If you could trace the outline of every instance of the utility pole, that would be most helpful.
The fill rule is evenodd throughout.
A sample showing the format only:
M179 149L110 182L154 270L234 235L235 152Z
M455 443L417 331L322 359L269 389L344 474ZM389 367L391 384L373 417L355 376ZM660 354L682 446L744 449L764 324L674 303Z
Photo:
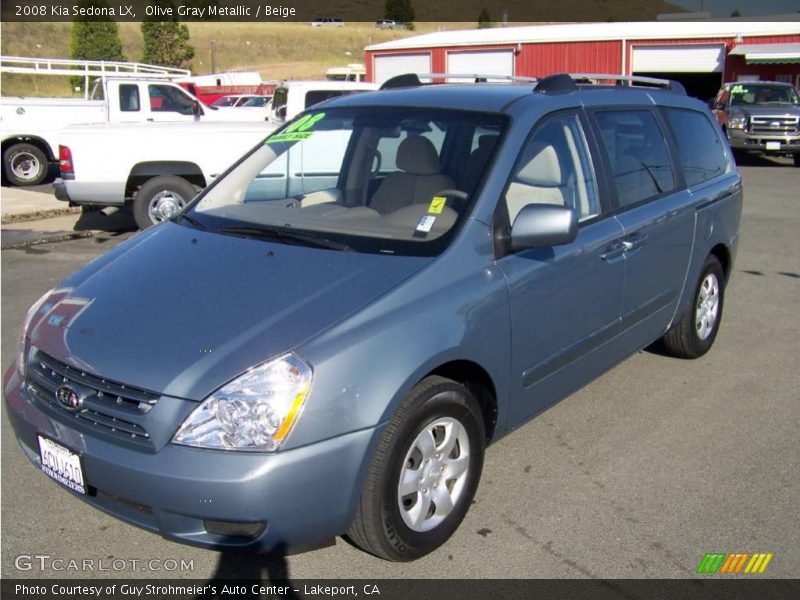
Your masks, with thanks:
M211 66L211 74L216 73L215 60L215 41L211 40L210 43Z

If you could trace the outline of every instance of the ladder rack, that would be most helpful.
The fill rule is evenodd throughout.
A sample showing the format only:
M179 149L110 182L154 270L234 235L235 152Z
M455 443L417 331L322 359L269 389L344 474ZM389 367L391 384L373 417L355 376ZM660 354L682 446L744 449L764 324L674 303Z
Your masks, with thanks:
M191 70L159 66L142 63L115 61L102 61L67 59L34 58L9 56L0 56L0 73L61 76L76 76L84 78L84 94L88 98L89 78L127 78L171 80L187 78L191 76Z

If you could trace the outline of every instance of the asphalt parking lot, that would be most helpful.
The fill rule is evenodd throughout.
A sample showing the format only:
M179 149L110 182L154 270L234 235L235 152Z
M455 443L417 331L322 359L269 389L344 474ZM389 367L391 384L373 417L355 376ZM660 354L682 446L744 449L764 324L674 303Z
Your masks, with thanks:
M788 162L757 159L744 163L745 199L739 254L727 295L722 327L713 350L701 360L681 362L645 350L490 448L476 501L457 533L443 548L412 564L392 564L366 555L340 539L335 546L291 557L233 556L176 544L121 522L87 506L39 472L22 456L2 409L2 577L159 577L370 578L691 578L706 552L767 552L775 554L763 577L795 578L800 572L800 443L800 368L800 171ZM2 251L2 367L7 370L14 358L18 328L29 305L67 274L132 234L107 231L90 238ZM93 561L91 572L53 569L55 560ZM191 570L167 570L170 560L191 562Z

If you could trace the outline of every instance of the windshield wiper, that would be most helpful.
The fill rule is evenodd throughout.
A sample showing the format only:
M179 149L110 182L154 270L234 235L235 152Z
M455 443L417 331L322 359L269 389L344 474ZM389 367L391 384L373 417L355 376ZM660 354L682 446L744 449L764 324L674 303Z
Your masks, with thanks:
M190 223L197 228L206 231L208 230L208 227L195 218L185 213L179 215L175 218L176 222L184 219Z
M229 226L218 229L217 232L244 236L274 239L284 243L297 243L316 247L341 251L352 251L351 247L345 244L311 234L295 232L284 228L263 226Z

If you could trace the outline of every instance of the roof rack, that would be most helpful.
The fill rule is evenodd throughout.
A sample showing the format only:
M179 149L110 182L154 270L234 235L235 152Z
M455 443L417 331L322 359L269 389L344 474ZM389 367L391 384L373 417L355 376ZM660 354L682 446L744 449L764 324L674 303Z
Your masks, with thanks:
M574 73L552 75L539 81L534 90L537 93L562 93L579 90L578 85L592 85L609 81L620 87L645 87L658 88L684 95L686 94L685 88L677 81L633 75Z
M607 82L613 82L616 87L634 87L657 88L685 95L685 88L677 81L634 75L575 73L559 73L542 78L489 74L453 73L429 73L425 74L407 73L390 78L381 85L380 90L422 86L428 84L421 79L433 80L438 79L450 80L454 79L462 81L470 80L474 83L503 82L516 82L535 83L534 92L551 94L573 92L579 90L579 85L595 85Z
M462 82L468 80L474 83L502 82L517 82L534 83L540 80L534 77L528 77L493 74L463 73L406 73L391 78L382 84L380 90L408 87L415 87L427 85L422 79L429 79L459 80Z

